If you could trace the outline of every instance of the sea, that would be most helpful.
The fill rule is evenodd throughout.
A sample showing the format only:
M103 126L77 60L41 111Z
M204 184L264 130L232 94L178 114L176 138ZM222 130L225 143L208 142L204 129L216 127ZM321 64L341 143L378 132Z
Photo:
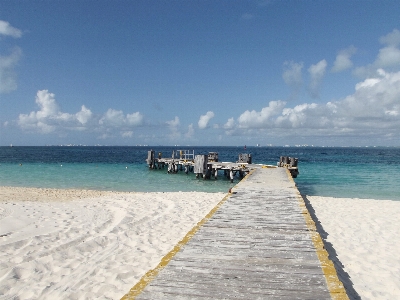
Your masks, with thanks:
M0 150L0 186L103 190L112 191L161 192L185 191L226 192L241 179L235 178L233 183L222 175L216 180L197 179L193 173L179 172L175 174L168 174L166 169L149 169L145 161L149 150L162 153L162 157L171 157L173 151L188 150L196 155L211 152L218 152L219 161L236 162L241 153L251 154L253 163L258 164L276 165L281 155L298 158L299 176L294 180L300 192L305 195L345 198L358 198L400 200L400 147L253 147L249 146L225 147L216 146L198 147L136 146L42 146L38 147L22 146L2 146Z

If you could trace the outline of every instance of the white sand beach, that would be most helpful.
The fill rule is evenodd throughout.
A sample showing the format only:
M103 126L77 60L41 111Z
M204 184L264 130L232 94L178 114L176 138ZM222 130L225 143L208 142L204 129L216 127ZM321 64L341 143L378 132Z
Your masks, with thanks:
M147 271L155 267L163 256L169 252L226 194L220 193L181 192L173 193L125 193L97 191L42 189L0 187L0 299L119 299L132 288ZM326 242L331 243L338 260L343 264L343 272L347 273L356 292L364 299L400 299L400 236L398 232L400 225L400 201L331 198L308 196L308 200L327 235Z
M220 193L180 192L168 193L123 193L88 191L0 187L0 299L119 299L131 289L147 271L157 266L161 258L169 252L226 194Z
M323 229L327 234L326 241L332 245L340 262L343 266L343 270L348 274L355 290L362 299L400 299L400 223L400 201L361 199L351 199L307 196Z

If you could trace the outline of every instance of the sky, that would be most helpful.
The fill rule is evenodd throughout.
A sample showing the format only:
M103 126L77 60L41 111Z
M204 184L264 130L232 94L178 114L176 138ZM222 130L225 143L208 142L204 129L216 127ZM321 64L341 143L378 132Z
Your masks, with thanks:
M14 1L0 0L0 146L57 145L176 145L187 146L292 145L337 146L400 146L400 6L398 0L336 0L304 1L296 0L134 0L92 0Z

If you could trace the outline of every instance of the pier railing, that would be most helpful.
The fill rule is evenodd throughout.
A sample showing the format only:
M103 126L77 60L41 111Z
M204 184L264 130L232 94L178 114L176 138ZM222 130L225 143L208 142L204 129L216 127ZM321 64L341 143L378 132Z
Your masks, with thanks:
M189 160L193 160L195 159L195 155L194 150L190 151L191 150L178 150L175 152L174 150L172 153L172 158L175 159L180 159L188 161Z

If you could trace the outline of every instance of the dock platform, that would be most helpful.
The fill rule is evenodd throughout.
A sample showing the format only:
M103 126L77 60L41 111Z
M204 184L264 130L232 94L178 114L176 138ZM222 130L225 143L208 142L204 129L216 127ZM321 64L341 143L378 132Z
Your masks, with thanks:
M307 213L301 198L288 170L281 168L258 168L253 171L234 187L231 194L222 201L219 206L215 209L164 258L157 268L147 273L141 280L123 299L306 299L348 299L342 284L337 278L333 265L328 259L319 236L314 229L312 220L307 219Z

